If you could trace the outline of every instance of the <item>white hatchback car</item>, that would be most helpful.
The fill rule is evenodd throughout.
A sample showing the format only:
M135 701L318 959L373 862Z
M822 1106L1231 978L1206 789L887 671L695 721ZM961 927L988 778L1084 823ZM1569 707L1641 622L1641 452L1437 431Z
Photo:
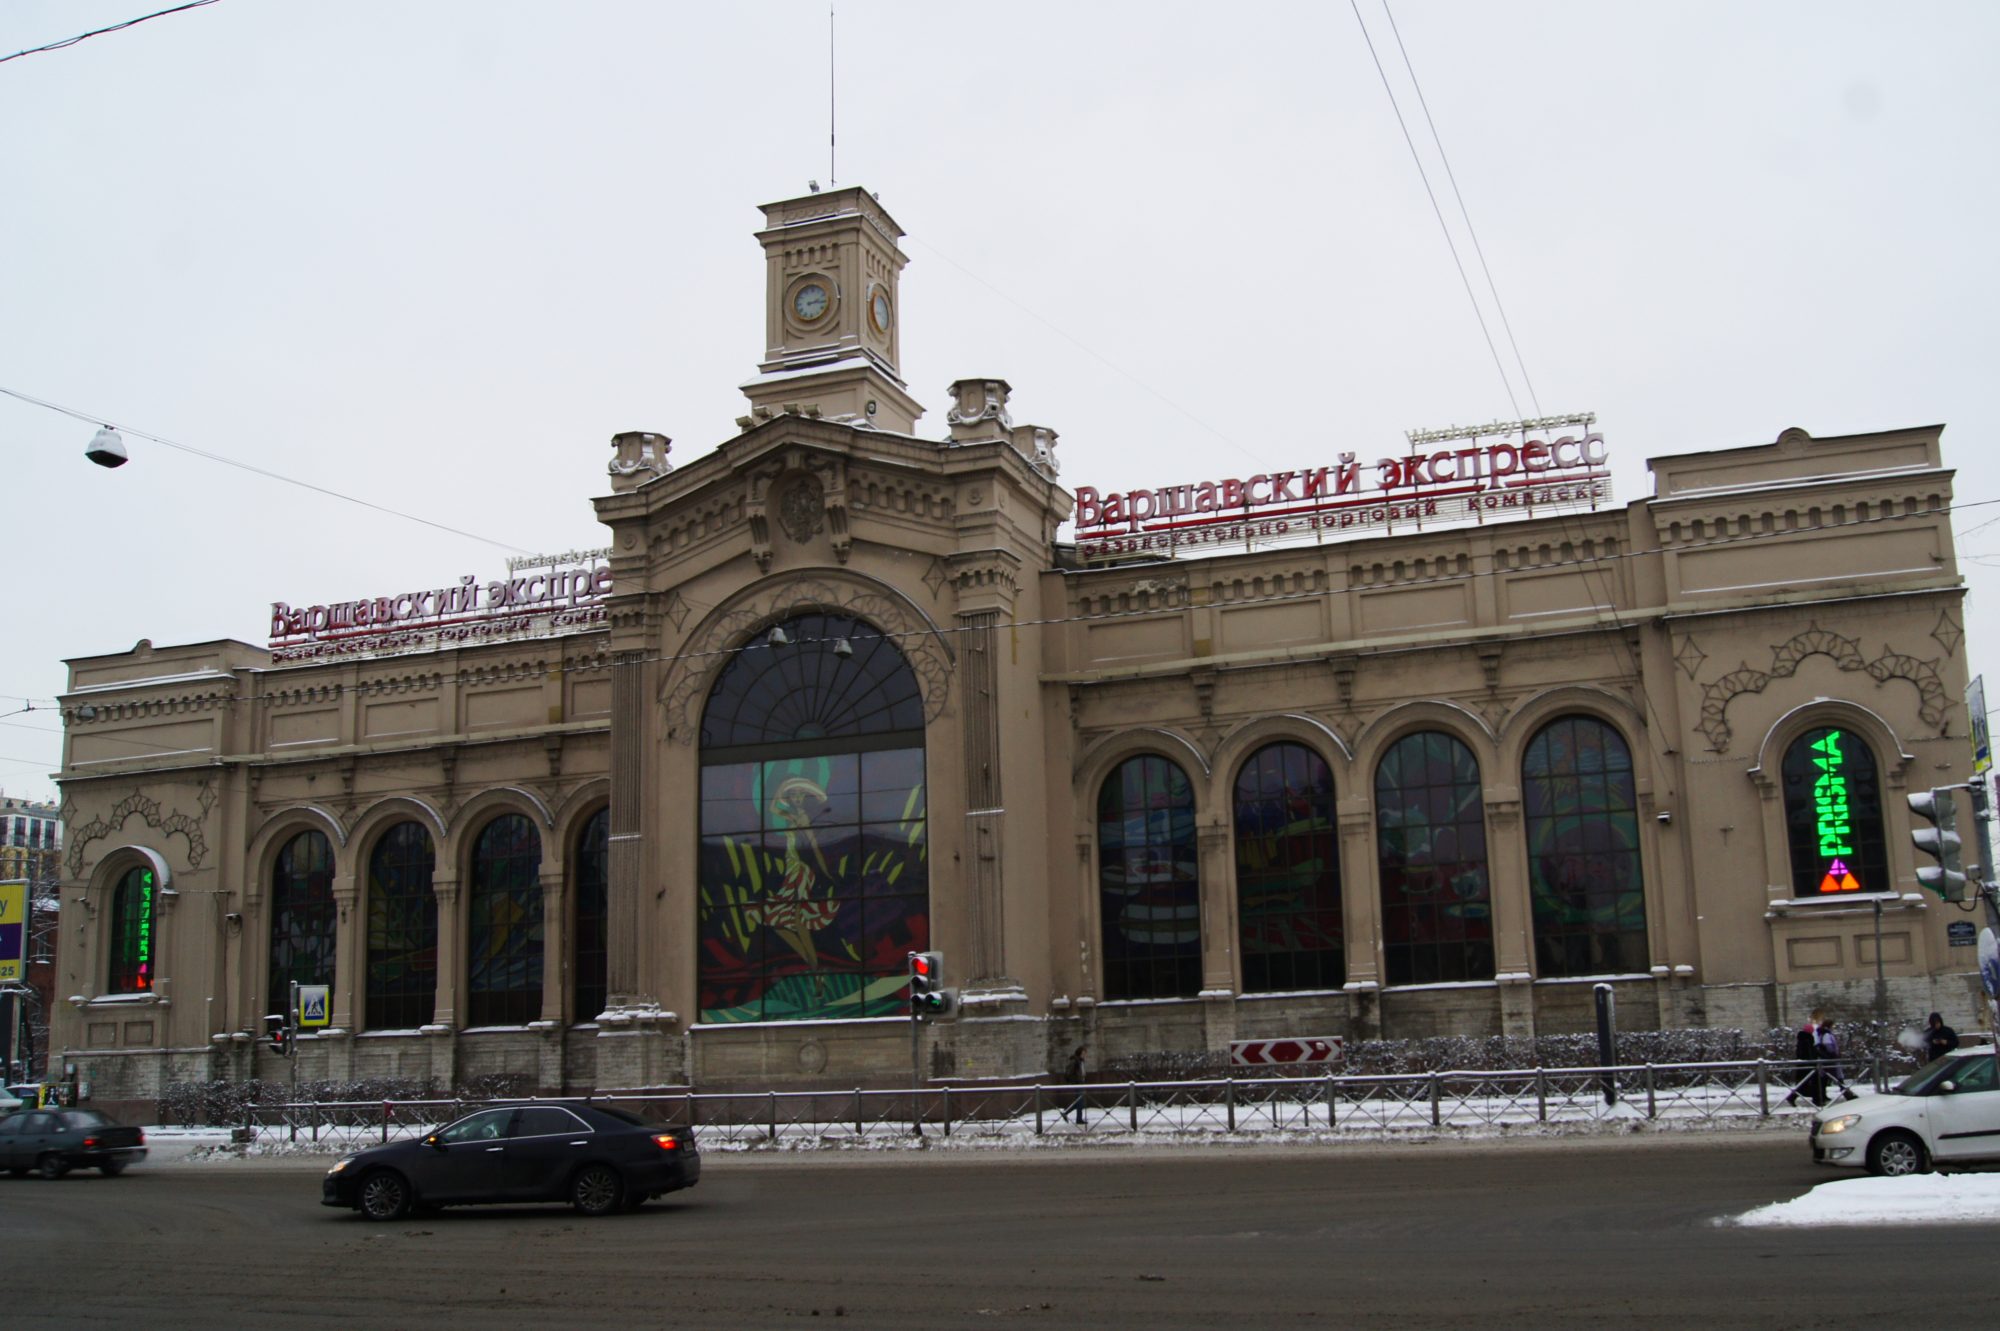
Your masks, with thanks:
M1885 1093L1869 1093L1823 1108L1814 1118L1810 1137L1814 1162L1835 1167L1865 1167L1872 1174L1894 1176L1925 1172L1934 1167L2000 1161L2000 1083L1993 1046L1961 1049L1936 1060Z

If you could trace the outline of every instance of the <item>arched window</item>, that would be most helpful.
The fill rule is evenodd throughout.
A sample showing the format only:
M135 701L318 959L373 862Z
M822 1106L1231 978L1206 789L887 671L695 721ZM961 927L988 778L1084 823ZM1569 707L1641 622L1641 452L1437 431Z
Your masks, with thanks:
M1331 770L1318 754L1303 744L1284 742L1264 746L1246 761L1236 779L1234 806L1239 929L1243 993L1339 988L1345 980L1341 887Z
M544 948L540 836L532 822L521 814L506 814L495 818L481 830L474 847L468 898L468 1026L521 1025L540 1019L543 1002Z
M716 676L703 713L698 904L698 1003L702 1022L886 1016L906 1013L907 954L929 948L928 851L923 702L915 674L896 645L867 622L817 611L790 619L738 651Z
M1493 979L1495 972L1481 781L1476 758L1462 742L1442 732L1421 732L1401 738L1385 755L1376 772L1375 793L1386 981L1393 985Z
M120 880L112 895L109 940L108 991L112 993L143 993L152 991L156 972L154 962L155 920L157 885L153 868L141 866L127 871Z
M603 1012L608 998L607 973L608 834L609 816L608 805L589 818L576 841L572 938L573 1015L576 1021L593 1021Z
M434 1015L437 968L437 904L432 888L434 849L428 830L416 822L401 822L388 829L374 847L369 863L367 984L364 1019L374 1029L413 1029L430 1023Z
M1794 895L1802 897L1891 891L1876 762L1867 744L1845 727L1818 727L1796 738L1785 752L1782 774Z
M1554 720L1534 735L1523 757L1523 797L1537 974L1546 977L1644 973L1649 969L1636 792L1630 750L1616 729L1596 718L1576 714Z
M317 830L306 830L292 837L281 849L274 864L270 885L270 951L266 1014L287 1012L291 983L332 985L334 981L337 912L332 890L333 862L328 838Z
M1114 999L1196 996L1201 982L1201 929L1194 798L1183 770L1166 758L1143 754L1124 761L1105 779L1098 798L1098 838L1104 997Z

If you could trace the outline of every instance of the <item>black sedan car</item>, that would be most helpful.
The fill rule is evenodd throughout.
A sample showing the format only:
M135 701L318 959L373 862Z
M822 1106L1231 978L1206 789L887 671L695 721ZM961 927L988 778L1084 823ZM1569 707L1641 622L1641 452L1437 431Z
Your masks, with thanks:
M419 1140L382 1145L339 1160L324 1177L323 1205L356 1209L369 1220L395 1220L414 1210L466 1204L566 1201L588 1216L641 1207L650 1198L695 1185L700 1175L700 1157L689 1129L650 1123L624 1111L590 1103L539 1103L481 1109Z
M142 1129L120 1124L91 1109L26 1109L0 1119L0 1167L19 1178L33 1169L49 1180L62 1177L73 1168L95 1168L112 1177L147 1155Z

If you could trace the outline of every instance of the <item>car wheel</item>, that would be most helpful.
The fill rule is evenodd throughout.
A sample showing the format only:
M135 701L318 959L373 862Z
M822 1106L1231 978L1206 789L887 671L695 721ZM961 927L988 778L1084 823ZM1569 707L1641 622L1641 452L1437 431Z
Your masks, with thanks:
M624 1200L622 1182L616 1171L605 1165L597 1164L585 1167L576 1174L572 1182L571 1203L579 1213L590 1216L604 1215L619 1209Z
M115 1177L123 1173L129 1162L121 1159L111 1159L103 1162L99 1167L103 1175L107 1177Z
M37 1171L42 1178L51 1180L60 1179L68 1173L70 1168L69 1162L58 1154L48 1153L40 1157L37 1163Z
M412 1200L409 1186L401 1175L389 1170L378 1170L362 1180L359 1193L359 1208L365 1218L375 1221L393 1221L403 1218L410 1209Z
M1867 1153L1867 1166L1870 1173L1879 1176L1897 1177L1926 1172L1931 1168L1928 1156L1920 1140L1912 1134L1900 1130L1881 1133L1870 1143Z

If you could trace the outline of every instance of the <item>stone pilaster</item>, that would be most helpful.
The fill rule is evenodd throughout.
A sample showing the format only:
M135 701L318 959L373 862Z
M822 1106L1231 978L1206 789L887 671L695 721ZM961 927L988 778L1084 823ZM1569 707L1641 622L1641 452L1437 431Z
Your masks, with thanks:
M331 888L336 907L335 957L331 1013L332 1027L344 1031L352 1031L358 1028L362 990L358 978L365 974L366 958L365 915L360 909L357 875L350 872L334 875Z
M611 781L607 900L607 1010L642 1009L651 1005L643 992L640 970L640 946L645 844L643 831L644 789L644 736L649 733L645 704L645 679L638 652L621 655L612 672Z
M436 988L431 1026L450 1031L460 1024L465 965L465 928L462 916L460 883L457 874L433 874L432 885L437 905Z

